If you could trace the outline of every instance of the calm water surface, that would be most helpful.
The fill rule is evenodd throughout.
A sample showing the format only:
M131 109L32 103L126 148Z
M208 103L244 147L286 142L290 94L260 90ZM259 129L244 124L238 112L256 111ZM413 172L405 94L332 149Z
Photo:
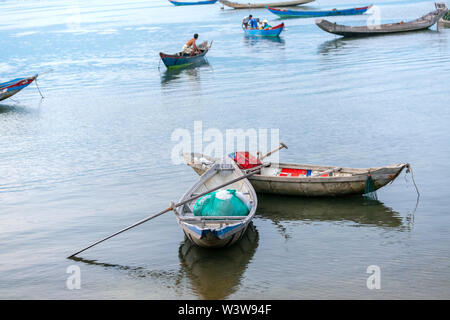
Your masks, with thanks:
M450 80L450 28L436 33L436 27L417 33L352 40L338 38L315 27L313 19L289 19L286 30L278 40L245 38L239 24L247 11L221 10L219 5L177 8L162 0L142 1L0 1L1 15L0 79L5 80L53 69L37 81L45 97L42 101L34 84L11 99L0 101L0 298L61 298L66 299L111 298L151 299L156 298L280 298L291 299L352 298L356 299L395 298L450 298L450 214L449 210L450 134L449 84ZM178 128L193 129L194 120L202 120L204 128L280 128L280 138L290 147L279 155L282 161L369 167L410 161L422 196L417 206L411 177L403 174L393 183L378 192L379 202L368 202L360 198L338 199L303 199L262 196L253 226L241 243L227 250L213 252L193 247L185 239L172 214L167 214L81 254L83 260L72 261L64 258L88 244L163 208L176 199L198 178L189 167L171 164L172 132ZM215 40L207 62L201 66L168 73L159 62L158 51L176 52L194 32L200 33L200 40ZM434 9L432 1L378 1L383 21L410 20ZM66 289L67 267L74 264L81 268L82 290ZM367 290L367 266L378 265L381 269L381 290ZM314 9L359 6L366 2L321 0L307 6ZM329 18L334 21L357 25L365 23L367 16ZM253 14L278 22L278 18L263 10L252 10Z

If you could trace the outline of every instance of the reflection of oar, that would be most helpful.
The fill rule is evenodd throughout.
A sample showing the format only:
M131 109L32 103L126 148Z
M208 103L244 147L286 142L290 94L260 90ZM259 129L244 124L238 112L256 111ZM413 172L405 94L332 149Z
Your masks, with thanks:
M271 151L270 151L264 155L260 157L259 156L259 160L263 160L263 159L284 148L288 149L288 147L282 142L280 142L280 146L276 148Z
M144 223L150 220L170 211L177 207L181 206L205 195L209 193L217 190L231 184L249 177L257 173L257 171L255 171L234 179L212 189L196 195L195 196L183 201L176 204L171 203L171 206L162 211L158 213L141 220L111 235L98 241L79 251L75 253L67 258L72 258L78 254L94 246L115 236L128 230ZM262 165L258 167L262 167Z

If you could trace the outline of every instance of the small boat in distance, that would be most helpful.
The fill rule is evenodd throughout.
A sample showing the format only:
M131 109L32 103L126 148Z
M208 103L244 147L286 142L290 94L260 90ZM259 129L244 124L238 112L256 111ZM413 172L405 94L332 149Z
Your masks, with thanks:
M336 24L324 19L316 19L315 24L323 30L330 33L347 37L356 37L365 36L382 35L403 32L417 31L427 29L437 23L446 13L448 11L445 4L436 4L436 10L433 11L417 19L407 22L392 23L368 26L348 26Z
M262 3L239 3L226 0L220 0L218 1L229 7L236 9L251 9L255 8L276 7L282 7L295 6L308 3L315 1L316 0L294 0L282 2Z
M337 9L317 11L302 10L298 10L282 9L270 7L266 7L270 12L282 18L306 18L313 17L332 16L355 15L359 15L363 14L373 6L371 5L365 7L346 9Z
M0 101L4 100L14 95L32 83L38 76L37 74L31 77L19 78L6 82L0 84Z
M232 189L239 193L243 196L250 207L247 215L243 215L235 216L231 214L227 216L222 215L204 216L199 216L194 214L196 204L204 198L193 200L176 208L175 213L178 222L182 228L187 238L197 245L202 247L215 248L231 246L243 236L256 211L257 205L257 197L254 189L248 179L244 178L227 186L226 189ZM183 196L180 200L181 203L199 194L207 191L238 178L242 177L243 173L231 158L225 157L211 165L200 178Z
M213 4L217 2L217 0L168 0L168 1L176 6L196 5L200 5Z
M167 68L183 67L189 65L203 61L205 56L211 47L212 46L212 42L208 45L206 41L201 44L197 47L200 49L200 53L191 56L183 53L184 52L179 52L175 54L166 54L162 52L159 54L163 62Z
M286 163L272 163L262 167L260 172L248 178L257 193L263 193L298 196L305 197L328 197L343 196L355 194L361 195L365 193L366 182L369 173L374 182L375 190L379 189L395 179L401 172L405 168L410 167L407 163L388 165L388 166L368 168L352 168ZM183 156L186 164L192 168L197 174L201 175L213 165L217 159L203 154L193 153L184 153Z
M270 28L264 29L258 29L246 28L243 24L242 27L243 29L246 34L250 36L257 36L274 37L278 37L283 30L284 28L284 23L282 23L278 25Z

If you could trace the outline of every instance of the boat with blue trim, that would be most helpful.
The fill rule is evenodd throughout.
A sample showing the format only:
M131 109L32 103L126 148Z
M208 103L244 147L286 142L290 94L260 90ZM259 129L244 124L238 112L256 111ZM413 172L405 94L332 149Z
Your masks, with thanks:
M38 76L37 73L36 75L28 77L23 78L19 78L9 81L2 83L0 83L0 101L4 100L14 95L32 83Z
M174 209L177 220L186 236L189 239L198 246L211 248L228 247L232 245L243 237L247 228L255 214L257 206L257 199L256 192L247 178L245 178L228 185L226 191L233 190L243 204L245 203L248 209L248 214L244 215L234 215L228 210L232 207L226 206L220 208L226 208L225 212L230 215L224 215L222 211L219 215L197 215L196 206L203 198L190 201ZM230 157L225 157L211 164L210 168L201 176L199 181L192 186L183 196L179 202L185 201L200 194L238 178L244 175L240 169Z
M315 17L332 16L355 15L359 15L363 14L373 6L371 5L363 7L357 8L343 9L337 10L339 9L323 10L318 11L302 10L280 9L281 8L266 7L270 12L282 18L304 18Z
M284 23L282 23L278 25L270 28L262 29L246 27L243 24L242 27L243 29L246 34L246 35L253 36L275 37L277 37L280 35L284 28Z
M198 1L192 0L168 0L168 1L176 6L180 6L195 5L200 5L213 4L217 2L217 0L196 0Z

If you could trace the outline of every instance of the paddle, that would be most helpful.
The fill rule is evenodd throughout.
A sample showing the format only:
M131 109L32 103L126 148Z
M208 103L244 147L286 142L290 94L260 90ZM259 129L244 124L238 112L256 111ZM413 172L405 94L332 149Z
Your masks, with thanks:
M284 148L288 149L288 147L282 142L280 142L280 146L276 148L271 151L270 151L263 156L258 159L261 160L262 160L267 157L280 150Z
M170 211L177 207L181 206L191 201L201 197L209 193L217 190L231 184L249 177L257 173L257 171L252 172L242 176L234 179L216 187L210 190L204 192L181 202L177 203L178 204L171 203L171 206L162 211L158 213L141 220L123 229L100 240L71 255L67 258L72 258L90 248L115 236L128 230L144 223L150 220ZM261 165L258 167L262 167L266 165Z

